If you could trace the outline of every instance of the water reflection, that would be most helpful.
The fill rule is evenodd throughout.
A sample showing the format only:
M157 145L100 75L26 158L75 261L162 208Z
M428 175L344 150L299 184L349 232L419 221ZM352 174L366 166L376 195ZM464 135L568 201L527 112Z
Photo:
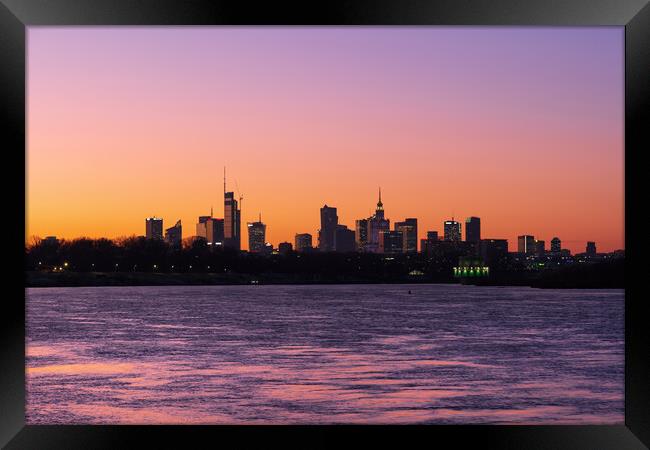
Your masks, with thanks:
M619 424L623 422L623 291L543 291L520 288L503 289L413 286L410 297L397 295L400 287L364 286L272 286L264 287L192 287L28 289L27 423L234 423L584 423Z

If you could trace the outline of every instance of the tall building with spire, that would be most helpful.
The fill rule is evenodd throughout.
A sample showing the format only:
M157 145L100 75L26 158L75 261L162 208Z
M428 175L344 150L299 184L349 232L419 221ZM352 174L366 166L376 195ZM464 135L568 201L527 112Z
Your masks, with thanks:
M381 188L379 188L379 195L376 209L374 215L367 219L368 227L366 251L376 253L380 252L380 234L386 232L390 232L390 221L385 218L385 214L381 197Z
M224 168L224 246L238 250L241 250L241 220L240 222L241 213L238 202L235 198L234 192L227 192L226 187L226 181L225 166Z

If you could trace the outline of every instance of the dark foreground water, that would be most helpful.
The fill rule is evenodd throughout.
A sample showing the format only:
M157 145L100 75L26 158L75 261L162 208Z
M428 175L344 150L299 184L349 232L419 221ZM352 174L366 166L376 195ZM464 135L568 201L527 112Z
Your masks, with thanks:
M27 289L27 422L31 424L144 423L453 423L624 423L624 290L583 291L441 285L346 285L342 286L251 286L47 288Z

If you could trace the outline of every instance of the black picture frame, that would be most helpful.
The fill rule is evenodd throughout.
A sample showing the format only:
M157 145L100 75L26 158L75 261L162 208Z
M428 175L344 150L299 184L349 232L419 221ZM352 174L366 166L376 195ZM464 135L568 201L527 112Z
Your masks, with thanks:
M0 115L5 131L2 136L5 171L2 181L7 214L3 222L8 264L4 272L7 287L2 310L2 340L0 372L0 443L8 448L128 448L138 441L152 445L194 447L191 443L206 439L212 445L225 444L225 436L237 439L242 446L256 438L277 439L282 443L310 446L344 440L354 435L383 441L388 433L405 438L415 435L429 445L452 440L455 446L467 444L490 448L572 448L643 448L650 445L650 407L648 357L650 353L650 336L643 312L646 299L641 287L625 284L625 425L617 426L357 426L238 427L222 426L25 426L25 297L23 268L25 224L25 121L26 27L36 25L472 25L592 26L611 25L625 27L625 198L626 267L642 263L641 256L648 247L639 230L641 203L647 204L646 194L634 191L633 186L642 179L641 152L649 150L650 48L650 7L647 0L454 0L436 1L414 0L363 0L303 2L261 2L200 0L0 0Z

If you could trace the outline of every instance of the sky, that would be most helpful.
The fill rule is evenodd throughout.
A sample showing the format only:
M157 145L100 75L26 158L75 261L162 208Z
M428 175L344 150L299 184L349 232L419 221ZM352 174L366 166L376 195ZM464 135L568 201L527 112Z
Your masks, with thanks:
M269 243L292 242L296 233L312 232L316 244L320 208L325 204L338 207L339 222L354 229L354 221L374 212L380 185L385 212L391 223L417 216L420 239L430 230L443 231L442 222L453 217L464 224L465 217L480 216L482 238L507 238L512 252L518 235L529 234L548 242L557 235L572 252L583 252L587 241L596 241L599 252L624 248L624 28L616 27L29 27L27 73L26 237L55 235L60 238L144 235L146 216L163 217L165 229L182 219L184 238L195 234L198 216L209 214L212 205L215 217L223 217L223 169L226 165L228 189L242 196L242 245L247 248L246 223L262 215Z

